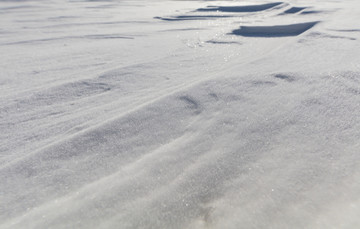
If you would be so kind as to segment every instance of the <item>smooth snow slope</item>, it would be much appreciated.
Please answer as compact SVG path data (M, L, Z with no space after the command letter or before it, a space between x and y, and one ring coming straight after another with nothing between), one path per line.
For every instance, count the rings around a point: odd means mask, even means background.
M268 1L166 1L123 0L93 1L80 0L24 1L0 0L0 228L278 228L360 228L360 23L360 3L356 0L321 0L308 2L304 0Z

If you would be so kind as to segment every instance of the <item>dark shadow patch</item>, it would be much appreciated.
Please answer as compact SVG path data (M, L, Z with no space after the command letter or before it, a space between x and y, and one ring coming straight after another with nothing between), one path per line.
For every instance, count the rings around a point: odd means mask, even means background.
M217 94L215 93L209 93L209 96L213 98L217 101L219 100L219 98Z
M308 107L316 106L320 106L324 104L323 103L320 99L314 98L309 98L311 99L307 99L301 102L303 106Z
M84 38L89 39L134 39L133 37L123 36L115 34L97 34L95 35L88 35L84 36Z
M207 20L217 18L228 18L233 16L225 15L191 15L187 16L183 15L182 16L164 17L154 17L154 19L157 19L165 21L177 21L194 20Z
M345 30L339 29L341 30L330 29L330 31L345 32L360 32L360 29L343 29Z
M223 45L231 44L235 44L242 45L242 44L241 42L231 41L223 41L209 40L210 41L206 41L206 43L215 44L225 44Z
M194 99L189 96L182 96L178 98L183 101L187 104L188 108L195 110L196 115L201 113L201 108L198 102Z
M158 32L177 32L181 31L179 32L184 31L196 31L207 30L203 28L184 28L182 29L174 29L162 30Z
M276 86L277 84L275 82L269 81L255 80L257 81L250 81L250 84L253 86Z
M283 12L283 14L294 14L299 12L307 8L308 7L291 7L291 8Z
M296 80L295 77L294 77L290 75L284 74L278 73L280 74L275 74L274 77L278 79L284 80L288 82L292 82Z
M211 11L220 12L231 12L235 13L240 12L255 12L267 10L272 8L281 4L284 4L281 2L274 2L276 3L271 3L259 5L255 5L237 6L209 6L206 8L200 8L195 11L203 11L207 12Z
M295 36L299 35L308 30L318 23L319 22L306 22L308 23L303 23L286 25L266 26L242 26L238 29L233 31L232 34L237 35L248 37L280 37Z
M29 9L36 8L35 6L27 5L18 5L18 6L2 7L0 7L0 11L6 11L22 9Z
M312 10L310 11L304 11L299 14L305 15L308 14L316 14L323 13L323 11Z
M81 17L75 16L58 16L56 17L50 17L46 20L57 21L65 19L76 19Z
M84 7L87 9L107 9L112 8L118 6L115 4L108 4L104 5L92 6Z

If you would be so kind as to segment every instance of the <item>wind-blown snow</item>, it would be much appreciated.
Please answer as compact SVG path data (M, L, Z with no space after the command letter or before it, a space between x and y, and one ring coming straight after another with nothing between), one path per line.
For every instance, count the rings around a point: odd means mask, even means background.
M263 228L360 228L360 32L359 20L360 2L353 0L334 1L324 0L314 2L289 0L283 2L255 1L151 1L139 0L77 1L0 1L0 140L0 228Z

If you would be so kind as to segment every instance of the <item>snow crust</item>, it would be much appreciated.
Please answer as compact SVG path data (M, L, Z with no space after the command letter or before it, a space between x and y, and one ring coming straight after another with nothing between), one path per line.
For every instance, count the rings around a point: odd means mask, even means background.
M287 0L282 2L258 1L215 1L77 0L24 1L0 0L0 228L247 228L360 228L360 24L360 2L356 0Z

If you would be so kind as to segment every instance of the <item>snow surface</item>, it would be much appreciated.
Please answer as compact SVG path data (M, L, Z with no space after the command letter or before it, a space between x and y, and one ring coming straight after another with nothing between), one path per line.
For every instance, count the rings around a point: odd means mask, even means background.
M245 228L360 228L360 2L356 0L320 0L250 1L88 0L0 0L0 228Z

